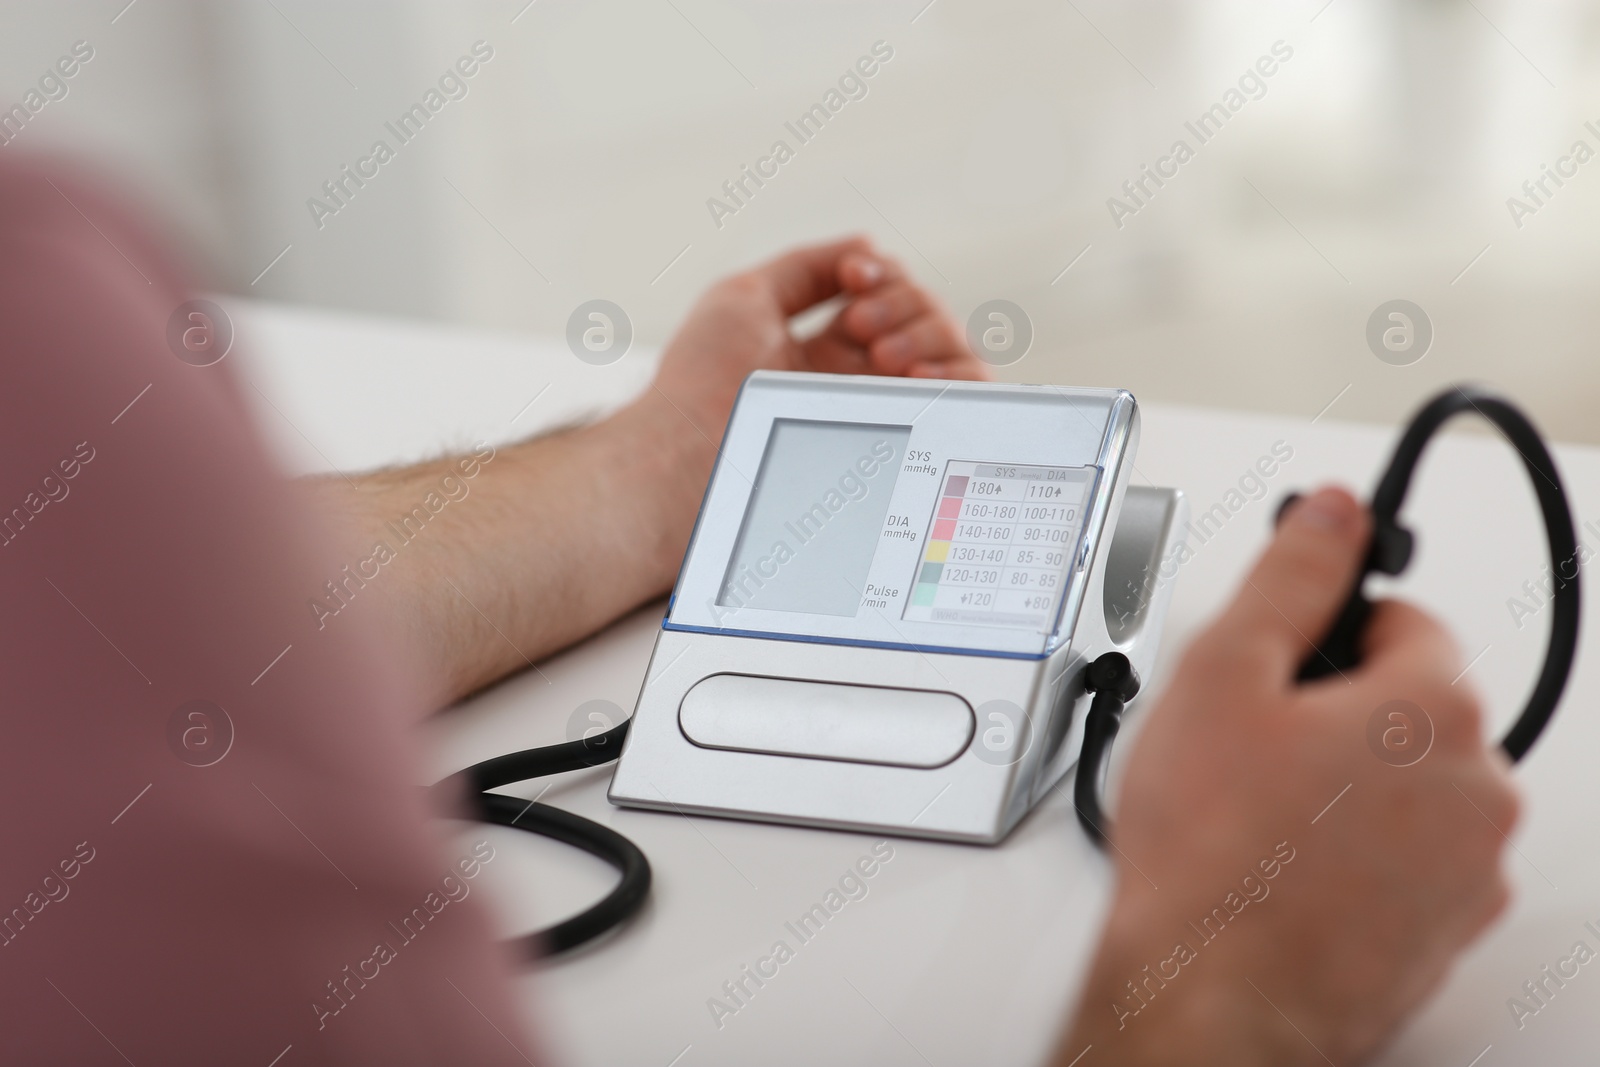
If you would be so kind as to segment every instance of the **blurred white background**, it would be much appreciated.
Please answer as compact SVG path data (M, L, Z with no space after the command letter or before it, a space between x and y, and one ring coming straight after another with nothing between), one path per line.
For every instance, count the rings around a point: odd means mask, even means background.
M277 300L557 336L578 303L601 296L627 309L642 348L662 341L707 282L791 244L862 229L874 235L963 318L992 297L1014 300L1034 321L1033 349L1001 374L1019 380L1126 386L1145 399L1393 422L1442 382L1475 378L1513 391L1558 438L1600 442L1596 226L1600 218L1600 158L1580 166L1517 224L1507 204L1582 141L1600 153L1600 8L1573 0L1210 0L735 2L728 0L504 0L449 5L97 0L72 6L6 3L0 40L0 109L13 106L81 39L95 54L0 150L66 151L101 167L152 204L216 289ZM1368 315L1394 297L1420 304L1436 332L1426 357L1407 367L1380 362L1365 341ZM894 54L809 144L785 130L880 40ZM409 144L386 130L480 40L494 53ZM783 138L796 154L740 211L716 224L706 201ZM1205 145L1186 129L1276 45L1291 54ZM1118 227L1107 202L1182 137L1196 155ZM318 227L307 203L383 138L397 154Z

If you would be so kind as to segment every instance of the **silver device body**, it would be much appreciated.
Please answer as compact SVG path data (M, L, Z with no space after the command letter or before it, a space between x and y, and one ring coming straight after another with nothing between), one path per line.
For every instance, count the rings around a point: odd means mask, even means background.
M1077 761L1087 703L1083 669L1103 651L1121 650L1148 682L1172 588L1160 571L1181 538L1188 510L1181 491L1129 485L1139 430L1138 406L1126 392L757 373L742 390L669 612L659 633L609 794L613 803L633 807L979 843L998 843ZM927 482L912 457L930 456L942 484L951 458L1081 468L1092 479L1051 631L1030 635L910 620L906 608L859 609L854 619L785 615L753 609L731 612L690 599L715 584L738 549L734 534L755 490L749 473L777 418L902 424L912 431L897 484L888 517L926 515ZM900 558L920 558L936 527L930 522L874 550L887 558L867 594L908 576L888 597L911 605L913 577ZM864 593L863 605L884 602Z

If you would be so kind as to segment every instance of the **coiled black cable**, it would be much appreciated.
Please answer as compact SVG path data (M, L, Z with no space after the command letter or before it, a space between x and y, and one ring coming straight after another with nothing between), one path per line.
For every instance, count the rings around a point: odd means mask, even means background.
M459 778L465 778L474 817L481 821L528 831L572 845L606 861L620 872L620 881L601 901L577 915L545 929L515 939L526 958L537 959L568 951L622 924L642 907L651 886L651 868L642 851L624 836L589 819L540 803L527 801L489 791L499 786L611 762L619 757L631 721L625 721L610 730L570 742L507 754L474 765L439 786L455 788Z
M1500 745L1514 763L1525 755L1553 716L1574 664L1579 634L1580 604L1579 564L1575 529L1567 496L1556 465L1534 423L1506 398L1476 388L1461 386L1445 390L1421 408L1407 427L1372 498L1373 534L1370 551L1342 610L1330 630L1301 667L1299 677L1305 681L1358 665L1361 635L1373 607L1362 589L1369 573L1401 574L1411 559L1415 536L1397 518L1424 447L1445 422L1458 414L1475 413L1493 424L1519 453L1536 494L1545 527L1553 576L1552 623L1545 657L1532 694Z
M1415 414L1402 435L1371 500L1373 531L1369 550L1339 615L1297 673L1300 681L1308 681L1360 665L1362 635L1374 607L1363 591L1367 577L1375 572L1398 576L1410 562L1415 542L1414 534L1397 520L1424 447L1447 420L1459 414L1476 413L1492 423L1519 453L1535 490L1547 536L1553 581L1551 629L1545 658L1533 690L1517 720L1499 744L1514 763L1524 757L1552 718L1574 665L1579 634L1580 592L1577 540L1568 499L1555 463L1535 425L1508 399L1473 387L1456 386L1436 396ZM1090 838L1103 847L1110 826L1101 802L1112 743L1119 729L1123 707L1138 690L1138 679L1120 653L1106 653L1087 667L1086 690L1095 694L1085 722L1085 735L1075 782L1074 799L1080 821ZM1298 496L1290 495L1277 510L1279 519Z

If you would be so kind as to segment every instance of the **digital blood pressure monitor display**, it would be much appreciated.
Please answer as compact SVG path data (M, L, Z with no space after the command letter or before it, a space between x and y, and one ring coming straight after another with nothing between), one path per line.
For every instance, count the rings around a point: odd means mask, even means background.
M1087 561L1109 505L1106 472L1126 446L1133 406L1128 394L1111 391L758 373L747 382L734 411L666 623L668 629L862 645L1036 658L1048 655L1071 628L1085 583Z

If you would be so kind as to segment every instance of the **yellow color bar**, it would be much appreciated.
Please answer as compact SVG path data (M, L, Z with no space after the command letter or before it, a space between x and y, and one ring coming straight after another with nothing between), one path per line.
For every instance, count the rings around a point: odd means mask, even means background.
M927 547L925 560L931 562L944 562L947 558L950 542L946 541L930 541Z

